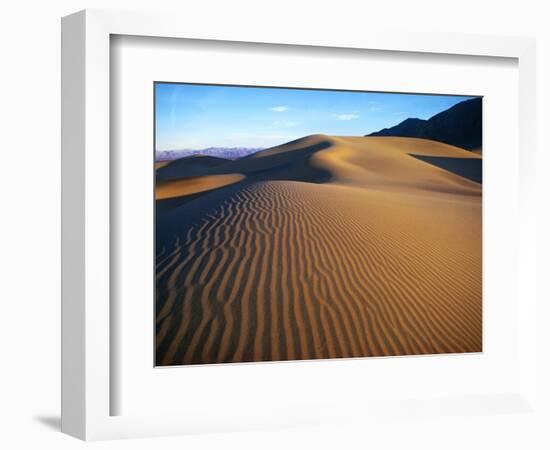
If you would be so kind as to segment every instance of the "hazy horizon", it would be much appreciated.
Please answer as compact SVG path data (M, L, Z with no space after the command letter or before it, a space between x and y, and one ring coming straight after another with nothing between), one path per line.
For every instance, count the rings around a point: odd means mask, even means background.
M155 83L155 114L156 124L155 151L182 150L201 150L212 147L229 148L267 148L312 134L360 136L393 126L408 118L428 119L434 115L472 97L424 94L409 94L301 89L203 85L179 83Z

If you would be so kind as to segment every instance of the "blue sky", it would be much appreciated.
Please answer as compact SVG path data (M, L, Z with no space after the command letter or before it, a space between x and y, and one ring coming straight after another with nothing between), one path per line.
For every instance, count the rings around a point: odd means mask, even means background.
M426 119L470 97L458 96L424 95L268 88L159 83L155 85L156 91L156 150L199 149L210 147L269 147L311 134L347 135L358 136L392 126L410 117Z

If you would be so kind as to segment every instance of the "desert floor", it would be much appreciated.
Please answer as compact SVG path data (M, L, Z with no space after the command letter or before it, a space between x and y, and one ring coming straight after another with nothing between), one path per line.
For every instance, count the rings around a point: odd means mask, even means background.
M480 155L438 142L411 138L375 137L335 137L315 134L235 161L203 156L180 159L157 167L156 262L156 364L168 365L470 352L482 351L482 196Z

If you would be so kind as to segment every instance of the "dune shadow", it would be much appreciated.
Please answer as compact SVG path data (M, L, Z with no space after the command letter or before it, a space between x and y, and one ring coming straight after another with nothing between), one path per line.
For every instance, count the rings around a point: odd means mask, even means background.
M224 160L220 158L197 156L188 157L177 160L168 165L156 170L156 181L170 180L209 175L221 175L239 173L245 175L249 181L267 181L276 180L299 181L317 183L328 182L332 176L328 171L312 166L309 161L314 153L327 148L331 145L327 140L288 151L269 153L269 149L235 160Z
M232 160L225 159L217 157L198 155L192 155L172 161L168 164L156 170L156 181L165 181L177 179L184 177L188 177L201 176L212 173L214 169L232 162Z
M446 157L409 154L410 156L460 176L481 184L482 182L482 158L472 158Z
M228 192L232 192L236 189L241 189L253 183L269 181L296 181L312 183L325 183L331 180L333 174L324 169L315 166L310 163L310 159L316 152L328 148L331 144L325 140L321 142L285 152L269 154L259 157L262 152L235 160L224 160L220 158L196 156L182 158L156 171L156 181L174 180L200 176L233 174L237 173L245 175L245 180L233 184ZM168 212L193 201L216 192L227 190L229 185L218 188L177 197L156 201L156 214Z

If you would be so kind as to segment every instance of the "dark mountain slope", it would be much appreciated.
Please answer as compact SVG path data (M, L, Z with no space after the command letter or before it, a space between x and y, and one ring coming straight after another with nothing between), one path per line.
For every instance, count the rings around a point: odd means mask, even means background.
M429 139L438 141L470 150L479 149L482 147L482 98L476 98L464 101L426 120L414 118L410 118L391 128L386 128L373 133L369 136L387 136L410 137Z

